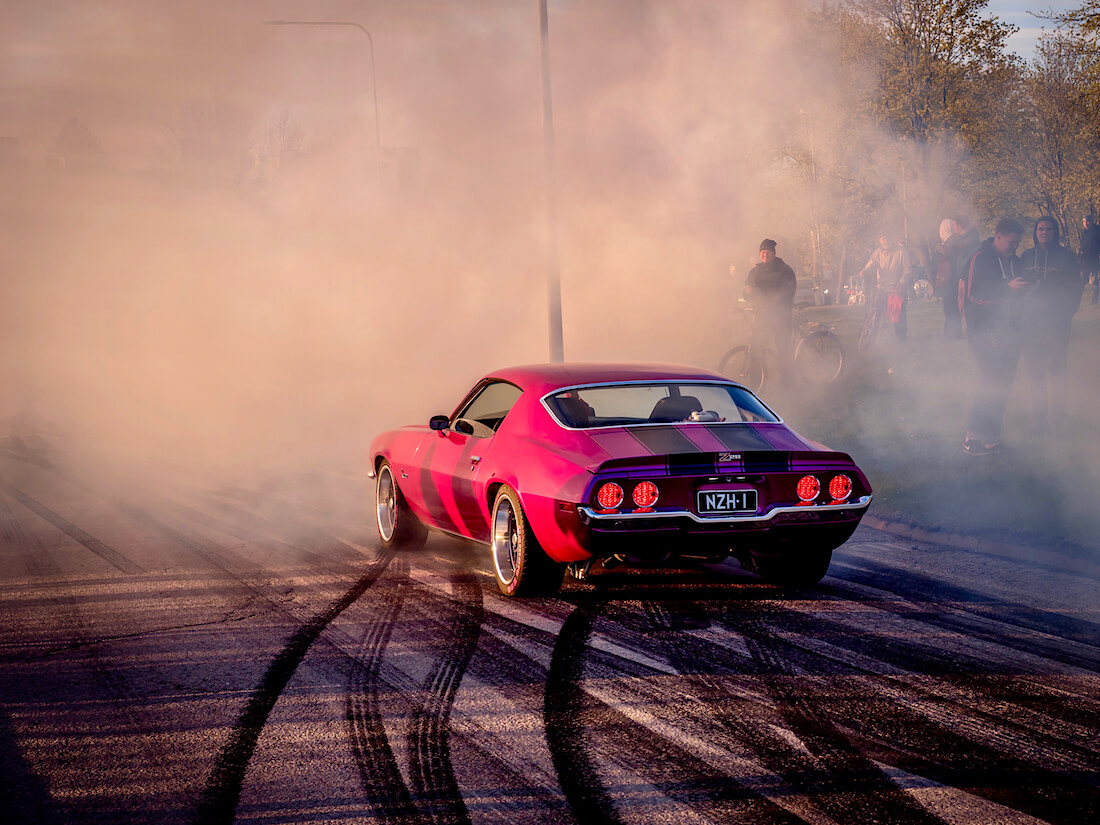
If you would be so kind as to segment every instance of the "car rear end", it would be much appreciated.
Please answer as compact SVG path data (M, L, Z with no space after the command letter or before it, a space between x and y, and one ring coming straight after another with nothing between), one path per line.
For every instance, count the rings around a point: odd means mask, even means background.
M726 557L778 553L803 543L832 549L846 541L857 527L870 502L872 493L866 478L846 454L814 451L751 450L736 452L693 453L609 460L596 471L583 504L577 508L583 543L596 558L623 556L640 561L658 562L678 557L717 561Z

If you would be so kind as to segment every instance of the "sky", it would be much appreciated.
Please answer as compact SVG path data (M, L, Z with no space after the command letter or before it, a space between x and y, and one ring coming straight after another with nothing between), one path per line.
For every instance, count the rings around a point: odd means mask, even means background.
M1020 30L1008 40L1011 49L1026 60L1032 59L1037 40L1043 28L1051 29L1050 22L1033 17L1028 11L1043 11L1050 9L1057 13L1079 8L1081 4L1078 0L990 0L986 11L997 16L1003 21L1017 26Z

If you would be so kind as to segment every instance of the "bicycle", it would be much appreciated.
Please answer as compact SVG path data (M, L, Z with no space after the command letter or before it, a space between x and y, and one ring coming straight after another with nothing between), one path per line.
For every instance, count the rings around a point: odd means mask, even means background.
M799 377L808 384L822 386L832 383L841 375L844 363L844 352L839 337L834 333L835 327L824 325L801 317L801 310L809 304L795 305L794 333L797 339L793 359ZM719 371L755 392L761 392L766 386L769 370L768 362L775 363L775 355L765 347L753 346L751 333L748 344L740 345L729 350L720 361ZM754 312L752 306L742 305L738 310L748 313ZM739 299L741 305L745 299Z
M872 301L869 305L865 319L858 338L857 345L858 351L865 352L871 345L877 335L880 326L878 318L879 309L876 301Z

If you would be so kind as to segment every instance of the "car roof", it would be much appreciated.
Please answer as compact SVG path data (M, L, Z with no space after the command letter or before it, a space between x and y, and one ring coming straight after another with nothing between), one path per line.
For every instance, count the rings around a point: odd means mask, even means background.
M700 380L731 383L728 378L717 373L690 366L654 363L597 363L575 362L571 363L537 364L510 367L494 371L485 377L508 381L526 390L533 390L541 395L566 387L589 384L627 382Z

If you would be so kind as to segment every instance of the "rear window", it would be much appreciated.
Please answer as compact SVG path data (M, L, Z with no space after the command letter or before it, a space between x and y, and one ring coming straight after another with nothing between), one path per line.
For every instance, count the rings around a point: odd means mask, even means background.
M708 423L727 422L775 422L779 420L759 399L746 389L734 385L661 382L657 383L602 385L572 388L547 396L544 401L548 409L563 426L571 428L585 428L690 422Z

